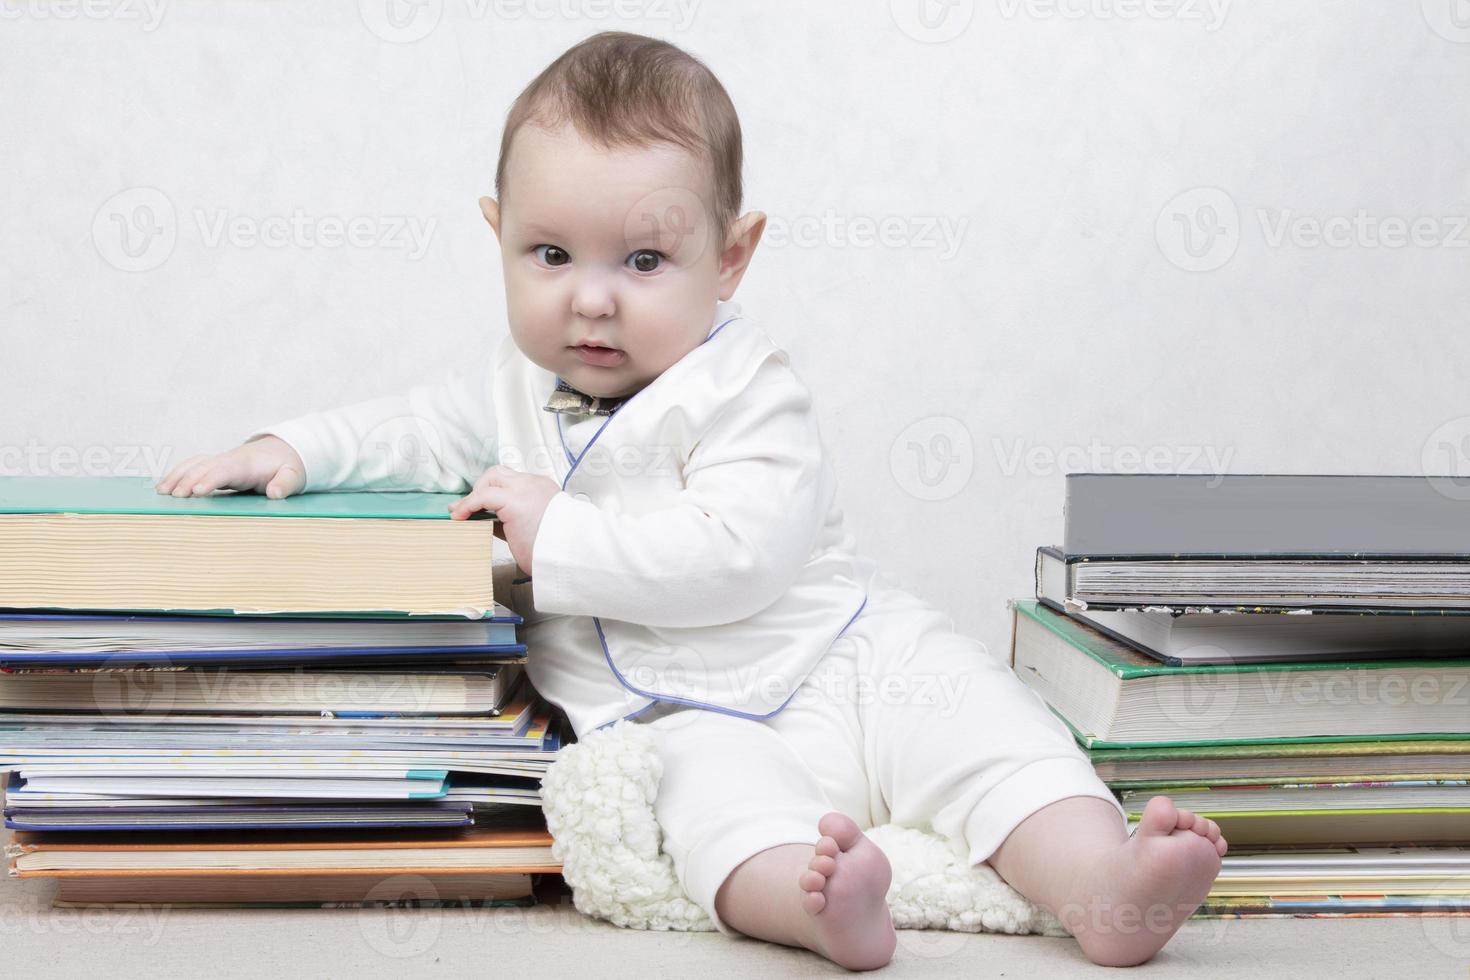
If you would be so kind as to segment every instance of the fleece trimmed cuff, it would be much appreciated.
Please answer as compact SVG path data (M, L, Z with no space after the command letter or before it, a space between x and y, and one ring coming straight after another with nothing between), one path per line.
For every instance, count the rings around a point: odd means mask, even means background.
M689 898L705 910L718 931L731 936L742 935L722 921L716 911L716 895L722 884L737 867L754 855L772 847L792 843L814 845L821 836L817 822L832 808L817 806L807 815L785 813L763 817L742 816L739 822L716 827L694 844L676 864L681 870L681 884Z
M1105 800L1117 810L1121 824L1126 830L1127 820L1125 811L1085 758L1044 758L1025 766L1005 779L984 795L971 812L965 822L965 837L972 866L988 860L1016 827L1026 819L1048 805L1070 797L1093 797Z

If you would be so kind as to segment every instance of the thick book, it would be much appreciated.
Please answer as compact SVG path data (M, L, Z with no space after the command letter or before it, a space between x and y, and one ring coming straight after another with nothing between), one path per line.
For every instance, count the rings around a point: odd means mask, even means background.
M493 520L450 520L448 508L457 495L415 492L315 493L274 500L258 494L226 493L185 499L158 494L149 478L0 477L0 608L111 611L368 614L452 614L480 620L493 608Z
M326 874L481 872L560 873L561 866L551 853L552 839L537 815L533 819L455 830L400 830L389 834L329 831L211 832L99 834L79 840L77 836L16 831L6 849L10 874L15 877L125 875L187 876L207 872L217 875L299 874L305 871Z
M471 804L455 801L430 803L351 804L323 805L314 803L288 804L207 805L183 807L152 806L142 807L93 806L86 808L46 808L8 807L4 810L5 826L10 829L55 832L138 831L229 829L340 829L402 827L460 827L472 824Z
M1470 739L1429 741L1423 740L1406 741L1318 742L1170 746L1166 747L1092 748L1088 754L1098 775L1113 789L1183 785L1275 784L1338 781L1459 779L1470 780Z
M1353 810L1312 810L1208 814L1218 825L1233 850L1243 847L1298 845L1316 847L1336 845L1365 846L1390 845L1447 845L1470 844L1470 808L1442 808L1429 810L1401 809ZM1130 812L1130 824L1135 826L1140 812Z
M192 669L176 671L152 671L11 673L0 677L0 724L8 711L104 712L109 716L170 716L180 713L213 715L243 713L281 714L364 713L399 716L468 714L487 715L501 708L520 677L519 670L502 673L493 668L476 672L445 673L396 670L369 671Z
M1470 609L1470 494L1446 494L1440 478L1401 476L1165 475L1070 474L1067 478L1064 542L1066 600L1084 605L1244 608Z
M456 903L525 905L532 902L535 876L525 873L502 872L442 873L426 874L320 874L308 873L265 875L231 874L158 877L124 876L64 877L57 882L56 902L57 906L92 905L120 906L165 904L176 906L215 908L246 907L334 907L382 904L428 905Z
M1121 790L1118 798L1130 813L1141 813L1148 800L1157 795L1167 795L1178 805L1209 817L1257 813L1343 812L1390 810L1422 812L1449 811L1470 813L1470 784L1463 780L1385 783L1341 783L1241 786L1173 786Z
M1405 847L1343 847L1314 850L1279 849L1238 852L1233 848L1224 861L1207 901L1226 897L1269 896L1325 897L1344 894L1370 895L1451 893L1470 900L1470 849L1462 847L1409 846Z
M1395 894L1380 890L1376 892L1338 894L1315 896L1276 895L1232 896L1208 896L1195 914L1195 918L1348 919L1375 919L1420 918L1426 915L1437 917L1470 917L1470 891L1458 894Z
M1447 658L1184 667L1166 666L1085 624L1031 600L1013 601L1012 666L1019 678L1039 694L1087 746L1171 745L1381 738L1470 738L1470 660Z
M1065 554L1057 547L1038 548L1035 572L1036 598L1047 606L1067 614L1169 665L1205 665L1438 655L1470 656L1470 610L1354 609L1327 607L1319 609L1185 610L1164 607L1114 608L1078 603L1069 594L1069 571Z
M72 793L152 797L192 797L258 799L363 800L439 800L446 796L445 771L423 770L403 778L307 777L223 776L219 777L165 776L28 776L21 770L21 789L29 792L60 794Z
M283 664L327 662L379 662L397 658L420 660L469 659L511 659L525 655L525 646L516 640L521 617L498 603L484 618L444 617L355 618L175 615L137 615L96 613L0 611L0 669L161 665Z

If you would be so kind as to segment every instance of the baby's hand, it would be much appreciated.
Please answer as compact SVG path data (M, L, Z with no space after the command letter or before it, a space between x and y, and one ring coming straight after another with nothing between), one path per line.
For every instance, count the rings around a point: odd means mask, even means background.
M502 527L504 538L518 566L528 574L532 574L532 550L541 519L552 498L561 491L559 485L551 479L514 470L502 465L490 467L477 481L471 492L450 506L451 518L462 520L481 510L493 511Z
M218 489L261 492L275 500L301 492L305 484L305 466L299 455L289 444L275 436L267 435L220 454L195 456L175 466L155 487L158 493L181 497L206 495Z

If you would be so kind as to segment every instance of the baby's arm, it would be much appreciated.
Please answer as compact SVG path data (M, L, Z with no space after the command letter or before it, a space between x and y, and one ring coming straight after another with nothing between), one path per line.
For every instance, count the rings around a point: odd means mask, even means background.
M405 393L368 400L282 422L250 434L246 442L270 434L282 439L299 453L306 467L304 492L335 490L406 490L465 492L483 470L494 463L496 452L496 422L492 388L493 361L486 359L475 371L450 373L442 383L417 385Z
M496 461L496 422L492 387L494 360L487 357L474 370L453 372L441 383L415 386L405 393L372 399L299 417L253 432L241 447L213 457L203 457L181 464L157 485L160 492L186 496L221 489L266 490L264 470L291 461L292 450L299 458L302 472L296 480L283 473L286 492L381 490L466 491L483 470Z
M790 588L810 555L832 502L833 490L824 477L822 448L809 393L793 375L771 364L707 431L692 452L685 471L685 485L674 506L643 514L616 513L560 492L545 509L533 547L535 604L541 612L599 616L652 626L704 626L741 620L773 603Z

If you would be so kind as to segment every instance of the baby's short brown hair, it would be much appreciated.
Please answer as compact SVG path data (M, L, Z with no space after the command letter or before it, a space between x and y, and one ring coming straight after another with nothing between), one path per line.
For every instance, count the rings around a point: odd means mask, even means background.
M739 213L742 195L742 146L739 119L724 87L703 63L676 46L660 40L626 32L602 32L575 45L546 67L519 95L509 110L501 141L495 180L497 198L504 200L506 163L515 133L528 122L553 127L570 122L582 136L607 147L644 146L658 142L673 143L707 159L711 165L715 200L708 202L715 218L721 244Z

